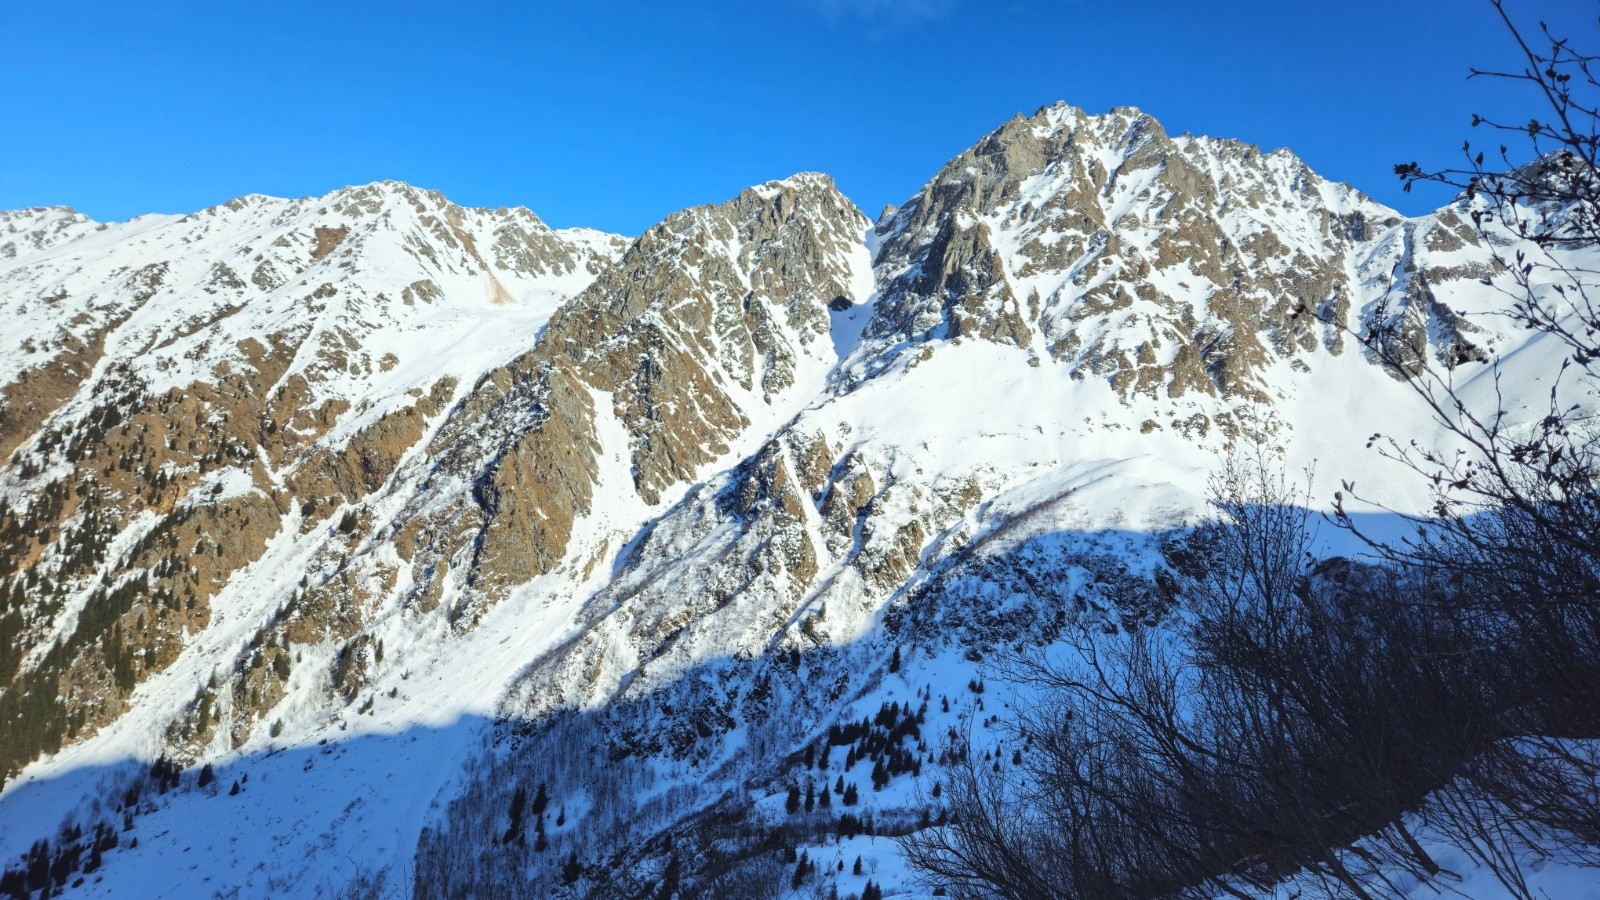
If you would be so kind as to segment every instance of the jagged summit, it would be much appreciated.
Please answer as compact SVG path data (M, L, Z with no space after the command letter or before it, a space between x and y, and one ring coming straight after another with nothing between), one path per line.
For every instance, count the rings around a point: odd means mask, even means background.
M1340 322L1361 286L1375 235L1400 224L1401 217L1347 186L1325 181L1291 153L1263 154L1237 141L1169 136L1155 119L1127 106L1096 117L1062 103L1010 121L951 162L913 198L879 223L878 273L885 299L875 313L857 372L872 372L911 344L964 337L1001 341L1068 364L1076 377L1107 377L1119 391L1178 397L1189 391L1267 397L1263 372L1275 363L1295 360L1319 346L1337 354L1344 346L1338 329L1289 315L1300 306L1329 311Z
M765 199L769 199L777 192L786 190L795 191L804 191L839 192L831 175L820 172L799 172L785 178L773 180L747 188L740 194L753 193Z
M574 543L600 553L627 537L594 518L598 497L611 496L611 506L647 510L699 477L704 466L727 458L738 447L782 421L815 395L824 374L836 360L829 334L828 302L860 291L869 267L860 243L866 219L824 179L809 177L767 183L725 202L675 213L640 236L610 270L556 313L537 346L481 382L482 389L434 441L435 453L470 472L475 487L426 526L440 533L472 533L475 544L467 571L473 588L495 601L528 572L549 572L568 556ZM441 571L431 556L413 566Z
M99 226L89 218L66 206L50 206L11 211L0 211L0 266L8 261L50 248L58 244L74 239Z

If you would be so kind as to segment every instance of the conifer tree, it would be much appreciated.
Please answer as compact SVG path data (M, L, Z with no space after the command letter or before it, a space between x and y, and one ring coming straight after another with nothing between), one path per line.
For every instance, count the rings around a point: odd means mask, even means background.
M659 885L653 896L655 900L673 900L679 893L682 871L682 864L675 849L670 855L663 871Z
M574 851L563 866L562 873L562 879L565 884L570 885L575 884L581 876L582 872L582 868Z
M515 790L509 811L509 823L508 828L501 840L502 843L522 843L524 826L523 817L525 807L527 803L527 793L524 786L519 785Z

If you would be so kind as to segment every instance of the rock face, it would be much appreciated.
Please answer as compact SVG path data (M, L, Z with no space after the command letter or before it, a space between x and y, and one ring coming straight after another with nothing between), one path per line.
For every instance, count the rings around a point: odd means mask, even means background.
M1011 121L950 163L913 198L878 224L885 297L867 331L883 348L856 368L862 373L930 338L972 337L1012 344L1068 363L1076 377L1107 377L1119 394L1177 399L1189 392L1267 400L1272 389L1264 374L1274 363L1301 359L1319 346L1341 353L1352 304L1385 299L1384 281L1405 300L1386 304L1394 314L1412 316L1418 328L1447 331L1466 347L1449 309L1432 301L1428 283L1486 275L1482 262L1420 269L1412 245L1420 239L1436 253L1470 252L1479 239L1454 212L1410 224L1348 186L1328 183L1286 150L1267 153L1235 141L1167 135L1159 123L1134 108L1121 108L1099 117L1061 104Z
M456 388L517 352L501 328L533 335L563 297L580 290L619 256L627 241L590 232L554 232L525 210L465 210L432 193L386 182L295 202L250 196L188 217L152 217L103 226L59 208L6 214L0 254L0 300L10 327L0 366L0 451L8 456L0 499L2 574L13 602L5 612L7 656L0 660L0 719L24 723L6 731L0 776L118 717L136 685L170 666L210 621L215 594L280 536L320 527L380 489L452 404ZM445 362L433 354L439 339L466 351Z
M386 182L297 202L250 196L202 213L101 226L60 208L0 214L0 307L15 326L0 355L0 761L0 856L24 851L49 828L145 775L134 763L112 765L104 784L72 779L84 760L178 759L272 779L246 817L226 817L203 790L121 805L143 824L136 860L196 842L234 860L214 873L219 889L257 896L304 889L307 866L352 880L432 896L631 896L675 872L689 892L760 897L773 880L760 834L815 847L872 817L886 833L922 827L913 780L966 714L982 721L983 661L999 648L1050 642L1081 615L1131 623L1158 618L1174 598L1160 587L1164 536L1202 514L1205 475L1243 442L1269 446L1295 468L1317 460L1320 485L1361 473L1404 510L1426 499L1376 475L1361 444L1374 431L1410 434L1426 416L1398 376L1430 359L1473 375L1520 338L1496 331L1491 259L1462 204L1411 220L1316 175L1290 153L1166 132L1137 109L1093 116L1060 104L1005 123L873 224L822 175L802 174L671 216L635 240L546 226L526 210L463 210L436 194ZM238 855L244 821L274 836L270 860ZM1392 342L1372 356L1348 335L1379 324ZM783 795L804 785L831 798L787 810ZM512 812L518 790L549 795L533 816ZM872 799L844 811L846 781Z
M417 503L440 511L423 516L417 540L436 548L413 563L423 569L461 568L467 601L501 599L511 588L552 571L569 556L576 528L593 514L598 494L637 508L657 507L665 493L695 481L705 465L728 456L751 432L765 432L811 398L836 357L829 335L828 302L851 293L866 221L825 176L802 175L747 190L730 202L678 213L642 235L612 269L553 316L536 348L485 376L429 448L441 465ZM592 546L573 559L592 566ZM605 465L614 459L624 463L623 473Z

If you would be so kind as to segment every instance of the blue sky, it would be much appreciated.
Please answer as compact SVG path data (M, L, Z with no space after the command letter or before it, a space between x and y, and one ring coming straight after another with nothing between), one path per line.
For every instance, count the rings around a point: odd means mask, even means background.
M1465 80L1466 69L1515 62L1486 2L1475 0L1354 0L1318 4L1260 0L755 0L679 3L624 0L424 3L413 0L117 3L13 0L0 13L0 207L67 204L99 219L195 210L250 192L299 197L384 178L439 189L460 204L529 206L551 223L636 233L678 208L727 198L744 186L804 170L825 170L870 214L913 193L941 164L1012 115L1061 99L1096 113L1118 105L1139 105L1175 132L1191 131L1292 148L1327 177L1348 181L1406 212L1420 212L1449 199L1438 192L1402 196L1390 171L1396 161L1455 162L1472 111L1501 112L1521 121L1531 110L1503 85ZM1511 1L1529 16L1581 22L1595 12L1590 0Z

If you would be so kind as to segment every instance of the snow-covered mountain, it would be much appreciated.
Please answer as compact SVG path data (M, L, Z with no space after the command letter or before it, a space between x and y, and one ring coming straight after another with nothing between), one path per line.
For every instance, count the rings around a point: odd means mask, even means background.
M636 239L547 227L527 210L469 210L407 185L381 183L297 201L251 196L196 214L99 225L62 208L0 214L0 299L8 323L0 367L0 776L0 860L61 859L67 895L647 896L666 882L709 897L789 893L799 848L815 866L805 885L914 890L885 835L918 829L949 730L984 727L1007 699L984 682L983 660L1001 646L1048 643L1078 616L1154 617L1171 602L1158 579L1164 537L1203 515L1206 477L1244 444L1272 447L1325 503L1343 479L1399 510L1426 508L1427 487L1365 448L1374 431L1439 442L1414 391L1346 332L1397 317L1401 367L1427 354L1492 403L1491 354L1505 361L1498 390L1539 408L1548 353L1493 315L1502 298L1479 280L1495 271L1464 202L1410 220L1314 173L1289 152L1166 132L1137 109L1092 116L1062 104L1010 121L951 162L908 201L872 224L824 175L801 174L673 215Z

